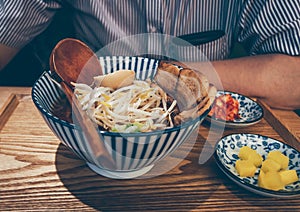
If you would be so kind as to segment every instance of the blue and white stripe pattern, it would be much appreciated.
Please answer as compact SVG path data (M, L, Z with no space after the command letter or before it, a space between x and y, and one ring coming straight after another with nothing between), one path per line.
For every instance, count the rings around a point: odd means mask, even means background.
M60 4L54 1L40 1L36 0L28 1L18 1L4 0L0 2L0 43L2 43L12 47L20 48L24 47L27 43L44 30L49 24L57 9L60 8Z
M240 36L240 41L247 40L250 45L249 47L251 52L258 53L283 53L291 55L300 55L300 0L288 0L286 1L276 0L253 1L249 0L245 3L243 12L241 15L241 23L242 29Z
M22 47L46 28L57 10L67 4L74 9L74 24L77 38L88 44L93 50L97 50L114 41L127 36L144 33L160 33L175 36L211 30L222 30L226 33L221 40L197 47L211 60L223 59L228 57L234 41L246 41L249 45L249 53L255 54L274 53L282 53L292 55L299 55L300 15L300 0L262 0L258 1L252 0L148 0L141 1L137 0L54 0L6 1L0 3L0 43L17 48ZM150 41L146 51L150 52L154 49L161 49L166 52L167 43Z
M186 140L194 130L197 130L204 118L208 114L208 109L202 116L197 119L182 124L182 125L164 130L142 133L116 133L104 131L98 133L103 137L106 146L108 150L115 162L117 167L117 171L123 171L138 170L142 168L147 167L155 163L170 154ZM65 121L61 120L52 114L54 105L65 97L63 93L59 88L57 84L52 81L49 74L46 71L37 81L34 85L32 91L32 98L34 103L41 113L47 124L58 138L77 155L88 163L93 164L97 164L83 133L79 127ZM109 73L121 69L131 69L136 71L136 78L143 80L153 77L159 62L156 60L138 57L105 57L99 59L104 73Z

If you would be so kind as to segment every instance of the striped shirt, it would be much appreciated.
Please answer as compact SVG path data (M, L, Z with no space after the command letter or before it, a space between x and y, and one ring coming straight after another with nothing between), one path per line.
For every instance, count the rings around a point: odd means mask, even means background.
M179 0L25 0L21 1L7 0L0 0L0 42L8 46L21 48L46 29L56 12L66 4L74 9L74 15L73 20L77 38L88 44L92 49L96 50L112 42L127 36L145 33L157 33L175 36L211 30L221 30L225 32L224 36L215 41L198 46L210 60L222 59L227 58L234 42L246 42L250 54L281 53L291 55L299 55L300 19L300 0ZM162 41L146 45L148 53L153 48L165 48L164 51L168 51L167 44ZM128 48L136 46L128 43Z

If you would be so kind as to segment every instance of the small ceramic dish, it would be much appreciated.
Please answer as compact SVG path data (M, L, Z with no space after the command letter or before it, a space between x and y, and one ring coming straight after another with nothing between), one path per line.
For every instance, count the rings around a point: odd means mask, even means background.
M236 93L228 91L218 91L216 97L218 97L225 94L229 94L235 99L239 102L239 116L241 117L232 121L227 121L220 119L218 119L209 115L205 119L210 122L214 121L214 123L218 125L223 126L230 128L236 128L249 126L258 123L263 117L264 116L263 109L257 102L246 96Z
M270 151L277 150L281 152L285 155L289 157L289 164L288 169L292 169L296 170L299 179L300 173L300 152L290 146L272 138L256 134L232 134L222 138L217 144L214 154L215 159L218 166L224 173L226 175L237 184L250 191L260 195L272 197L277 197L281 198L286 197L292 197L300 195L300 180L292 184L287 185L283 190L275 191L263 188L258 186L258 176L260 169L258 168L254 176L255 177L240 177L237 172L235 168L235 164L238 159L238 155L240 148L244 146L248 146L256 150L265 160L267 155Z

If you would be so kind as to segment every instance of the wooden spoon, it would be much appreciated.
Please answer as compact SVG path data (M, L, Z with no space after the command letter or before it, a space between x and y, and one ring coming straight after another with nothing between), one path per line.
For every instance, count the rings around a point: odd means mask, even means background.
M61 79L60 84L66 95L70 103L73 103L73 113L75 116L77 123L82 129L89 144L92 150L97 163L104 168L115 169L115 164L111 156L108 152L104 144L104 142L98 133L95 125L85 112L83 111L79 102L76 97L74 97L72 82L84 83L90 85L93 81L93 77L98 76L102 74L102 69L97 57L91 49L84 43L78 40L70 38L67 38L60 41L54 48L50 56L50 68L51 72L55 72Z
M94 53L87 45L79 40L74 39L70 38L66 38L57 43L52 52L50 56L50 70L56 72L66 83L70 85L70 82L74 82L90 84L93 82L93 77L104 74L102 72L101 66L96 55Z

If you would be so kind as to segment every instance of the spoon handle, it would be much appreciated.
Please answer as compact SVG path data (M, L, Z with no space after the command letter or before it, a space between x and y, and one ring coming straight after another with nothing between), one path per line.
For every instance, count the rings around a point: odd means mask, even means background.
M87 140L94 154L96 160L95 161L99 163L102 167L110 169L115 170L115 164L111 156L108 152L104 144L104 142L101 138L96 129L93 123L86 113L87 112L83 111L79 102L75 96L74 98L73 91L63 80L60 84L66 95L70 103L73 103L73 105L71 104L73 108L73 112L79 125L84 133Z

